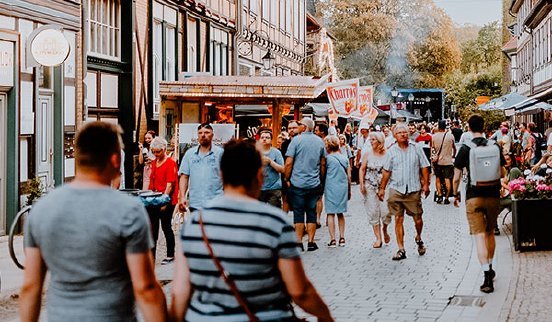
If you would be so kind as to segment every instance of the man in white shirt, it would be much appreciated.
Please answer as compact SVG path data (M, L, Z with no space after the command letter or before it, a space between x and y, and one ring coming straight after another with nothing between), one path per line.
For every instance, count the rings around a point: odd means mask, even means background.
M387 159L384 165L383 177L378 192L378 197L382 202L385 197L385 190L388 183L390 188L387 201L390 214L395 215L395 228L397 244L399 249L392 260L401 260L406 258L406 253L404 245L404 215L405 213L413 218L416 230L416 234L415 241L418 247L418 252L420 256L424 255L426 251L421 235L423 227L423 223L422 216L423 212L421 200L422 192L426 198L429 194L429 170L430 164L425 155L421 147L409 141L409 134L408 127L404 124L395 124L394 133L397 143L391 147L387 153Z

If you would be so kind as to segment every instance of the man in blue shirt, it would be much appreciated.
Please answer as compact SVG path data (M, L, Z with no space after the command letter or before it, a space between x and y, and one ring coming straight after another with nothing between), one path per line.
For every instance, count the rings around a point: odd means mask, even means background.
M272 132L269 130L263 130L260 134L258 149L262 157L264 180L259 199L260 200L280 209L282 205L282 192L281 194L282 184L280 174L284 172L284 163L282 155L280 151L272 146Z
M222 148L212 144L213 136L213 129L209 123L204 123L198 126L198 138L199 146L191 148L187 151L182 160L179 171L180 178L179 185L179 190L180 196L179 209L183 212L188 206L191 211L203 208L205 202L223 193L223 188L220 176L220 160L223 152ZM185 194L189 191L188 198Z
M290 202L293 208L295 229L298 240L301 244L303 238L305 225L304 222L306 212L306 217L308 240L308 251L313 251L319 248L314 241L314 237L316 232L316 204L323 190L322 186L325 176L326 161L325 158L325 145L321 138L312 133L314 126L314 120L304 117L301 123L305 129L303 133L295 137L291 142L286 153L285 170L286 181L290 181L290 186L288 194Z

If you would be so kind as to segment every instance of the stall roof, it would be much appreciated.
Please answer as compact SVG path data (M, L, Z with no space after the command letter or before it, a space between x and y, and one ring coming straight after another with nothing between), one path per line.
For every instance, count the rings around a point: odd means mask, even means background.
M180 81L164 81L160 82L160 96L168 98L172 97L177 99L194 100L217 99L237 100L242 99L313 99L317 97L325 90L329 75L321 77L305 76L210 76L200 75L186 78Z
M515 106L523 102L528 102L530 101L528 97L519 94L515 92L512 92L497 98L495 98L484 104L479 105L480 109L485 111L496 110L505 110ZM537 100L532 100L535 102Z

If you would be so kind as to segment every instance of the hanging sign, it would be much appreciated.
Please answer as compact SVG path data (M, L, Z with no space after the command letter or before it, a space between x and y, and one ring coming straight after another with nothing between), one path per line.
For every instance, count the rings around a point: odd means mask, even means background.
M344 117L348 117L355 113L358 109L358 103L359 79L353 79L334 83L330 83L327 87L327 91L330 103L334 113L338 116Z
M0 41L0 86L13 87L14 81L14 43L9 41Z
M362 117L369 113L372 108L373 94L373 86L361 86L363 87L359 87L358 96L358 101L359 107L357 111L357 115L361 117Z
M28 45L32 59L38 64L43 66L50 67L61 65L68 58L70 51L70 46L68 41L59 27L53 26L44 26L34 31L29 37Z

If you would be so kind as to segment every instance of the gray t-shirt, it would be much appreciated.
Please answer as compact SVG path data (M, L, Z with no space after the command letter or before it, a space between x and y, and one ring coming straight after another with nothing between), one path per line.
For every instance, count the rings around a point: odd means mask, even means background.
M149 221L146 211L139 200L110 188L82 188L66 185L52 191L34 206L25 224L25 247L39 248L51 276L47 297L48 321L77 321L81 322L94 321L135 321L135 304L130 276L126 260L126 254L148 252L153 246Z

